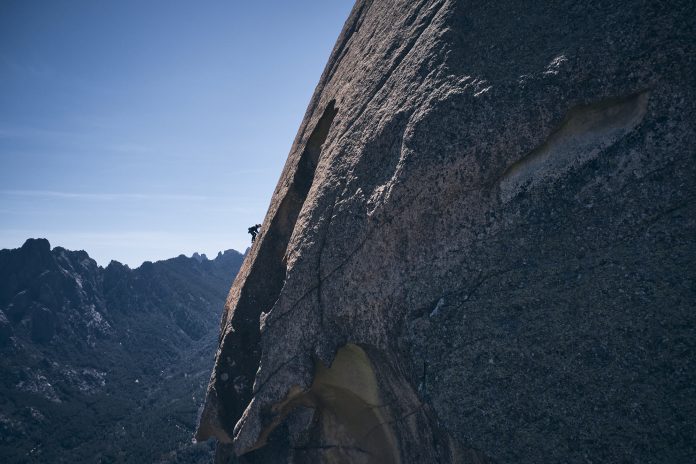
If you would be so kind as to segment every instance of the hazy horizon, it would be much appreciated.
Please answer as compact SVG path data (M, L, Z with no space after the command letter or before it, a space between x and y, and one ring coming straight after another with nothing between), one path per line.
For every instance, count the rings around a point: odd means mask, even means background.
M53 246L84 250L102 266L114 259L130 266L196 252L213 256L226 248L243 252L250 243L247 227L262 221L292 142L323 68L353 2L277 2L261 5L216 1L206 2L205 7L184 2L125 2L98 4L86 1L44 3L12 1L0 3L0 222L0 248L19 248L27 238L47 238Z

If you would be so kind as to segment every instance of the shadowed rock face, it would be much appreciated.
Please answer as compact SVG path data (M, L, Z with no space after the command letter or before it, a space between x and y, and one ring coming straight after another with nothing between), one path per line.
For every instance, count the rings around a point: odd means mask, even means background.
M559 462L686 462L693 458L696 409L696 315L696 123L696 7L691 1L671 1L668 9L653 2L484 2L418 0L410 1L358 1L339 38L305 116L274 195L262 229L228 296L218 351L197 438L218 437L218 462L228 462L235 453L244 462Z
M242 264L243 255L230 249L211 260L199 255L189 258L183 255L167 260L145 263L135 270L114 260L106 267L99 266L86 252L54 247L45 239L28 239L21 248L0 250L0 461L4 464L40 462L141 464L208 463L213 449L206 444L191 445L191 440L216 344L217 321L232 279Z

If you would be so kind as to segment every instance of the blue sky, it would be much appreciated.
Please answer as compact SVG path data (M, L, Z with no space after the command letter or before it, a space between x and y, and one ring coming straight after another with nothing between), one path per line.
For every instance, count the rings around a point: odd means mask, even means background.
M4 0L0 2L0 248L17 248L29 237L46 237L55 245L85 250L103 266L113 259L138 267L145 260L156 260L197 251L212 254L231 247L243 252L250 242L246 227L262 220L301 119L335 41L352 6L353 0L235 1L103 0Z

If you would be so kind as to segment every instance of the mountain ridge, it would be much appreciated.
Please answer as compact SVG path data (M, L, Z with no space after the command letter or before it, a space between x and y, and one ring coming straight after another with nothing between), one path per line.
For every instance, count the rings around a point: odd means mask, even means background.
M0 250L0 394L0 455L8 462L144 462L175 462L182 453L193 454L186 462L209 461L209 447L205 444L192 446L190 440L206 378L206 365L210 365L222 308L230 285L245 256L233 250L222 251L212 261L200 255L189 257L182 255L165 260L146 262L134 269L114 260L102 268L83 250L72 251L59 246L52 248L47 239L28 239L20 248Z

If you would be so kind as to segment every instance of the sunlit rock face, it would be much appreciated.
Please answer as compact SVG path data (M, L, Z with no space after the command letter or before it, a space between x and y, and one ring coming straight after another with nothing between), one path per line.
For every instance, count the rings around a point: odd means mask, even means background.
M696 314L696 123L696 8L692 1L656 2L412 1L358 1L341 33L294 142L259 236L229 293L217 357L197 437L218 437L218 462L228 462L236 454L242 462L513 462L688 462L693 458L696 409Z

